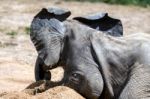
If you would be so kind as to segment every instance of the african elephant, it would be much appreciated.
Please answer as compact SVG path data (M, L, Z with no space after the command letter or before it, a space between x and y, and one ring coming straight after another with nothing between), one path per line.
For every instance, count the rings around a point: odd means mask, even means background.
M120 20L109 17L107 13L99 13L91 15L80 17L75 17L75 18L71 20L67 20L67 19L71 14L71 12L67 10L63 10L60 8L47 8L49 9L43 8L34 18L31 25L31 34L30 32L31 39L38 53L38 56L36 61L35 70L35 77L36 81L44 79L50 80L51 78L49 70L50 69L57 67L59 65L64 65L62 59L63 61L62 56L65 53L62 53L62 50L65 44L64 43L66 35L70 34L72 31L70 28L76 27L76 25L91 27L92 28L87 28L87 30L80 28L80 30L74 30L75 32L79 32L80 34L79 36L85 33L87 32L85 31L102 31L107 34L109 34L115 36L122 36L123 34L123 28ZM72 24L75 23L77 24L73 26L69 24Z
M141 99L145 99L150 97L150 59L150 34L144 34L140 33L122 37L114 37L101 32L96 31L86 26L75 21L73 24L71 21L70 27L70 31L67 32L64 43L62 51L64 53L61 57L65 63L64 70L64 75L63 79L59 82L45 81L42 82L44 87L40 87L41 83L35 86L30 86L26 89L32 89L37 92L41 92L46 90L49 88L60 85L64 85L74 89L75 90L88 99ZM83 30L89 30L82 34L76 30ZM66 24L69 24L67 21Z
M64 76L64 85L68 86L74 89L85 97L89 99L145 99L149 99L150 97L150 41L150 35L148 34L141 34L143 33L134 34L124 37L115 37L108 35L105 34L101 32L97 33L98 32L91 33L87 32L85 36L81 36L79 37L80 34L76 33L72 33L68 38L68 45L66 45L67 53L68 51L69 55L66 61L66 65L64 68L65 71Z
M81 94L87 98L94 99L94 98L105 99L149 99L150 97L150 41L150 35L148 34L135 34L124 37L114 37L107 35L103 33L89 33L88 37L87 32L86 37L82 36L77 36L80 34L76 33L72 33L68 38L68 43L69 42L66 49L69 54L66 65L64 68L65 72L64 77L66 80L64 85L66 85L74 89ZM84 41L80 42L82 41L84 37Z

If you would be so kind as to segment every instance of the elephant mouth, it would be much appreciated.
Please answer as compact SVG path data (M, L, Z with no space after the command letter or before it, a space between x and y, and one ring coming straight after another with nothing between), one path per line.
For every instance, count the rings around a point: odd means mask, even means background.
M44 63L43 68L44 71L50 70L57 67L59 65L56 63L51 65L45 65Z
M87 94L86 98L87 97L89 99L99 99L100 95L100 94L97 93L99 92L94 92ZM83 96L84 96L84 95L83 94Z
M92 92L92 95L96 97L100 97L100 94L97 92Z
M59 57L58 61L55 61L50 59L46 57L48 55L45 55L45 57L40 57L43 55L40 56L39 54L39 56L42 61L42 69L45 71L53 69L59 66L64 66L64 64L60 58ZM51 60L51 61L50 62L50 60ZM48 61L48 62L47 63L47 61Z

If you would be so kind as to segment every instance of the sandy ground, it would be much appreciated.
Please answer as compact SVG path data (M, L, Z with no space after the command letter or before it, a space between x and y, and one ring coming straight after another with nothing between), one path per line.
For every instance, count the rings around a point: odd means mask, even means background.
M72 10L72 14L71 19L74 15L75 16L85 15L89 13L102 12L108 12L110 16L121 19L123 24L124 30L124 34L127 35L131 33L143 32L150 33L150 8L143 8L132 6L127 6L109 5L101 3L82 3L72 2L68 3L57 0L49 1L51 0L45 0L41 1L35 0L21 0L1 0L0 3L0 96L1 98L12 99L30 98L37 99L48 99L46 98L53 99L83 99L83 97L78 94L74 91L73 90L66 87L58 86L60 87L53 88L43 93L39 94L35 96L31 96L27 94L20 92L21 90L22 90L31 83L35 81L34 78L34 67L35 61L37 54L29 36L25 32L25 27L29 27L34 15L42 8L45 7L50 7L55 6L64 8ZM63 75L62 76L63 72L62 68L59 68L52 70L52 80L55 81L61 79ZM10 32L14 31L18 33L11 35ZM5 96L6 93L10 93L6 95Z

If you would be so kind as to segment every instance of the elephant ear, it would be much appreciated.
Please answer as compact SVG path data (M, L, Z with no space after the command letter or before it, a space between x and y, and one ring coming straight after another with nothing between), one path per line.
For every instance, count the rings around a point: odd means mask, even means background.
M31 24L31 31L30 35L31 39L35 46L38 53L38 57L42 59L43 60L45 65L50 66L48 65L53 65L57 63L59 59L59 56L61 47L61 43L64 35L65 29L64 25L62 21L66 20L70 15L71 13L70 11L62 9L63 8L43 8L34 18Z
M45 79L50 80L50 77L47 78L46 76L47 74L46 70L53 67L57 64L60 58L60 55L62 47L62 40L64 36L65 29L64 24L62 21L64 21L69 17L71 13L70 11L59 8L43 8L34 18L31 24L31 29L30 36L33 43L38 53L38 55L35 67L35 77L37 81L40 80Z
M67 10L65 10L61 8L44 8L33 18L45 19L49 19L54 18L60 21L64 21L65 20L71 15L71 12Z
M37 51L39 56L44 62L45 65L49 66L53 64L58 62L60 53L62 40L64 36L65 28L63 24L63 23L58 20L53 18L49 20L47 19L41 19L37 18L35 19L34 19L31 25L31 31L30 36L33 43L36 48Z
M101 73L103 78L104 84L104 89L102 94L101 97L107 99L112 99L113 96L114 98L114 94L113 89L111 83L111 74L109 70L110 70L110 67L106 59L106 55L104 47L101 45L103 45L101 39L100 41L99 33L95 34L92 34L92 36L90 38L91 45L93 53L93 56L95 60L98 65L99 70ZM108 97L110 98L105 98Z
M118 19L113 18L109 17L107 13L98 13L94 14L86 16L78 17L74 17L73 19L78 21L92 28L97 29L97 30L106 32L106 33L111 35L114 36L122 36L123 34L123 29L121 21Z

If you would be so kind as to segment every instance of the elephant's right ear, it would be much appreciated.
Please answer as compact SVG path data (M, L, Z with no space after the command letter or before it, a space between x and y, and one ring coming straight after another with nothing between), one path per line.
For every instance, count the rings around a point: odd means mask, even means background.
M110 35L115 36L122 36L123 34L123 29L121 21L118 19L113 18L108 16L108 13L96 13L94 14L93 14L85 16L78 17L74 17L74 19L90 27L100 31L103 31Z
M71 12L67 10L60 8L44 8L33 18L45 19L49 19L54 18L60 21L63 21L67 19L71 14Z
M91 46L93 52L93 56L95 60L95 61L98 65L98 68L100 72L102 75L104 83L104 87L105 87L103 91L102 97L104 97L101 99L112 99L112 98L114 95L113 89L111 83L111 75L109 69L110 71L110 67L107 61L104 47L103 46L102 42L99 36L101 36L98 32L97 34L93 33L90 38ZM108 97L110 98L105 98Z

